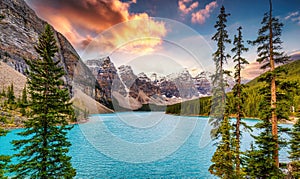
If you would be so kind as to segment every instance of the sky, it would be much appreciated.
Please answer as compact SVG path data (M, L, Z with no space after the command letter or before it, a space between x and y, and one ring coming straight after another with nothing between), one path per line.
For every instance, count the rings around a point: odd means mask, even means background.
M135 72L153 72L163 75L181 71L187 69L194 76L203 71L213 71L214 67L211 54L216 50L216 43L210 39L216 31L214 27L221 6L224 5L226 12L232 14L228 17L227 28L231 40L237 32L237 28L242 25L244 41L253 40L257 37L257 33L264 14L269 8L269 0L263 0L151 0L26 0L29 6L36 12L38 16L50 23L55 29L63 34L70 41L82 58L84 60L109 56L117 67L124 64L132 66ZM284 25L282 34L283 50L289 55L300 54L299 36L300 32L300 2L296 0L273 0L273 13ZM245 44L250 50L242 55L251 63L244 70L243 75L244 79L251 79L262 72L259 68L259 64L255 62L256 57L256 47ZM230 58L226 67L232 71L234 64ZM229 53L233 45L227 45L227 52Z

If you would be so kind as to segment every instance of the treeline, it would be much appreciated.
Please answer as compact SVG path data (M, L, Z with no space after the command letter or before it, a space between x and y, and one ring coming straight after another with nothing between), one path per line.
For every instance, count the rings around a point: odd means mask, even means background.
M1 112L0 119L0 126L9 127L9 128L14 127L18 127L22 126L24 120L26 119L28 110L27 106L28 102L27 92L26 85L24 88L22 92L21 96L17 97L15 95L13 82L11 85L6 88L8 89L3 88L0 94L0 114Z
M259 104L263 101L263 95L259 92L266 84L262 82L258 82L259 77L248 83L243 91L245 97L246 96L243 100L243 112L245 117L259 118L260 112ZM166 111L167 114L184 115L192 115L209 116L211 109L211 97L204 97L192 100L167 106ZM297 110L300 110L300 92L296 90L291 90L293 91L288 92L288 99L285 99L285 109L289 116L294 116ZM298 82L300 85L300 75L289 67L295 67L295 69L300 69L300 59L290 64L284 65L278 68L284 69L288 71L288 73L285 77L285 81L294 82ZM230 115L233 116L236 114L236 101L234 100L234 96L232 92L229 92L226 99Z
M201 115L205 116L209 115L210 111L211 103L211 97L205 97L201 98L192 100L167 106L166 111L167 114L184 115Z

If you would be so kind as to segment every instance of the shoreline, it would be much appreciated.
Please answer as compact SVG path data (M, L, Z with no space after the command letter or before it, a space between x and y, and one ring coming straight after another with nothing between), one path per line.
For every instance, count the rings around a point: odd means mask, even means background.
M1 126L1 128L5 130L10 130L21 129L25 128L24 125L14 126L12 127L8 125ZM68 125L74 125L83 124L89 122L89 121L88 117L87 119L76 121L78 122L68 122Z
M278 124L289 124L294 125L299 119L300 118L292 117L294 116L290 117L290 120L282 119L283 120L278 120ZM198 114L182 115L178 114L164 113L164 114L176 116L191 117L210 117L207 115L196 115ZM25 127L22 125L16 126L4 125L0 127L6 130L8 130L21 129ZM76 122L69 122L68 125L74 125L83 124L89 122L89 117L81 120L77 120ZM246 116L248 117L244 117L241 119L254 120L262 120L256 117L250 117ZM232 118L234 118L237 116L232 116L234 115L228 117ZM152 112L150 111L144 111L147 112ZM113 113L115 113L114 111ZM105 114L104 112L103 114Z
M292 125L296 124L296 122L300 119L293 116L291 116L290 115L289 120L283 119L278 120L278 124L292 124ZM175 114L169 113L165 113L165 114L177 116L193 117L209 117L209 115L203 115L193 114L185 115ZM241 119L256 120L261 120L260 118L254 117L250 117L246 116ZM230 118L236 118L236 116L232 115L230 116L228 117Z

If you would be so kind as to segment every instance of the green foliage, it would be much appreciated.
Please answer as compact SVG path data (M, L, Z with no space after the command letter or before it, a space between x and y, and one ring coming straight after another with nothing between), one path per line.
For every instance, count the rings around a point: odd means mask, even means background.
M24 90L23 88L21 99L19 103L20 111L23 116L27 115L26 114L26 109L28 105L27 92L27 88L25 84Z
M300 77L300 60L298 60L288 64L286 64L276 68L277 75L277 79L276 84L278 85L277 92L278 99L277 103L279 108L285 108L285 116L291 115L289 109L292 105L296 108L300 106L300 93L299 89ZM247 96L244 103L245 115L249 117L259 117L259 104L262 99L262 95L257 92L263 87L267 85L263 80L259 80L266 74L260 76L247 83L248 87L244 89ZM278 109L277 112L281 112L283 110ZM293 87L291 86L298 86L298 88ZM281 98L284 97L284 99Z
M0 95L3 97L6 97L6 93L4 88L3 86L2 91Z
M262 26L259 30L257 39L251 42L252 45L258 45L257 49L258 57L257 62L263 65L260 68L265 69L269 68L270 72L265 81L267 83L271 84L269 91L271 98L269 105L271 106L272 110L271 110L272 132L274 139L276 143L278 136L277 122L279 115L275 112L279 111L277 105L278 105L276 92L278 83L276 83L276 79L278 74L275 70L275 64L284 63L288 61L289 57L283 52L281 52L282 48L281 34L282 30L283 24L279 22L279 18L273 17L272 0L269 0L270 10L264 16L262 22L261 21ZM278 149L275 149L274 160L278 168L279 166ZM278 147L278 143L276 146Z
M231 57L225 51L225 43L231 43L226 28L227 17L230 15L225 12L224 6L222 6L220 10L220 14L218 15L218 19L214 27L218 30L212 38L212 40L216 41L218 47L216 51L213 55L214 60L216 68L215 74L212 77L212 83L213 87L212 92L213 95L211 100L211 104L210 123L213 128L211 131L211 135L217 139L221 139L217 143L217 148L211 160L212 164L209 168L210 173L219 177L226 179L232 178L235 174L235 170L233 162L234 158L234 152L232 149L232 140L231 127L229 121L228 107L226 109L226 96L225 92L226 82L224 79L224 75L229 75L228 71L224 70L224 64L227 63L227 58Z
M241 73L243 66L250 63L246 60L246 59L242 57L242 53L248 51L248 48L245 47L241 30L242 30L242 26L237 29L238 31L238 35L234 37L234 41L233 43L234 47L231 51L235 53L234 57L233 57L235 64L236 62L234 76L236 83L232 90L233 92L233 103L236 109L236 123L232 126L234 126L234 130L233 137L235 138L234 143L233 145L235 149L234 152L235 158L234 160L236 172L235 173L237 178L241 178L240 163L241 165L240 154L240 141L241 133L240 128L241 122L241 118L244 117L243 102L245 98L245 96L243 92L245 85L241 84Z
M251 44L254 45L258 45L257 51L258 55L257 63L258 62L262 64L261 68L263 69L270 68L271 66L270 58L272 57L274 60L275 64L280 64L286 63L289 59L289 58L285 53L280 51L282 48L281 34L282 32L283 23L280 23L278 18L272 16L272 5L269 12L265 13L262 22L261 21L262 26L259 30L257 39L253 41L247 41ZM270 44L270 39L272 42L272 44ZM270 49L270 46L272 46L272 49Z
M204 97L197 99L183 102L172 105L168 105L166 109L166 113L168 114L185 115L208 115L210 110L211 98L212 97Z
M262 120L264 121L259 122L255 127L261 130L259 136L253 136L255 139L255 148L252 144L250 151L249 149L245 154L245 165L244 167L246 174L252 178L274 178L278 179L283 178L283 174L280 170L275 164L273 156L274 156L274 151L277 149L276 144L277 143L274 139L272 133L272 127L271 123L267 120Z
M12 82L11 86L8 87L7 97L8 99L8 104L15 104L15 100L14 89L13 83Z
M215 72L212 76L212 83L213 87L212 92L212 99L211 114L210 114L212 117L210 123L211 121L212 126L216 129L220 126L220 123L223 119L225 111L225 97L226 99L225 89L226 83L224 79L224 75L229 75L228 71L224 71L224 64L227 63L227 59L231 56L225 52L226 47L225 46L226 43L231 43L231 39L230 41L226 27L227 17L231 15L225 12L225 9L223 5L220 10L220 14L218 15L218 19L214 27L218 30L217 31L212 38L212 40L217 42L217 49L213 54L213 58L216 67ZM212 130L212 135L214 135L216 130Z
M289 152L290 156L289 157L291 160L292 161L291 164L293 168L293 172L292 173L293 177L298 178L300 178L300 141L300 120L298 119L296 124L294 125L292 130L290 133L291 139L289 142L290 146L290 150ZM300 108L298 108L297 113L297 117L300 118Z
M230 125L228 117L224 117L219 128L218 129L217 133L222 135L221 136L221 140L217 142L217 148L211 160L213 164L209 167L209 172L212 174L224 179L230 179L235 177L235 172L234 165L233 160L234 162L234 152L232 149L231 129L232 129L231 125Z
M76 171L72 166L70 161L71 157L67 156L71 144L66 138L67 133L72 127L68 126L67 120L73 118L74 112L69 101L69 95L68 90L63 87L63 82L61 78L64 74L63 68L58 65L60 61L53 61L54 57L58 50L54 36L50 26L46 24L45 31L40 35L38 44L35 48L41 58L32 61L26 60L26 62L30 68L30 71L28 75L28 87L31 98L28 104L31 110L28 115L29 119L25 123L25 129L17 135L19 135L23 138L22 139L13 141L14 149L17 153L12 156L16 158L17 163L11 165L11 171L15 174L15 178L58 178L72 178L76 175Z
M26 105L28 102L27 95L27 91L26 87L27 89L26 84L22 92L22 94L21 103Z
M6 175L5 174L7 169L7 165L10 161L10 157L5 155L0 155L0 177L1 179L4 178L8 178L4 176ZM1 128L0 129L0 137L3 136L5 136L7 133L7 131Z
M6 17L2 14L0 14L0 21L4 19Z
M231 39L230 41L226 27L227 17L231 15L225 12L225 9L223 5L220 10L220 14L218 15L218 19L214 27L218 30L212 38L212 40L217 42L217 49L213 54L213 58L216 66L215 73L212 77L212 83L213 87L212 94L213 92L212 105L212 111L211 115L213 115L216 120L213 124L213 125L217 127L218 125L217 123L221 121L224 113L225 106L225 88L226 84L224 80L224 74L225 76L228 72L224 70L224 64L227 63L227 58L231 57L225 51L226 47L225 46L226 43L231 43Z
M250 117L259 118L259 114L260 110L259 109L259 105L262 100L262 96L259 92L258 94L259 88L257 87L258 88L252 87L248 87L243 90L245 98L243 98L243 108L244 116Z
M283 178L283 174L277 166L274 160L274 155L276 155L275 151L277 150L277 142L282 147L286 147L286 141L278 135L278 140L275 139L272 133L272 125L270 121L272 114L272 109L270 105L271 97L270 92L269 94L270 84L266 82L266 86L260 89L259 92L263 97L259 105L261 122L257 123L254 127L258 129L261 133L257 136L252 136L255 140L255 144L250 148L252 149L247 151L245 155L246 165L245 167L247 175L248 175L254 178ZM272 75L270 71L261 76L261 80L265 81L271 79ZM278 112L278 117L285 118L284 113ZM279 128L279 132L284 132L287 130L283 128Z
M254 79L248 83L244 87L242 96L245 96L242 100L244 117L248 117L259 118L260 108L259 110L259 105L263 99L263 95L259 93L260 89L267 85L266 82L259 80L261 76ZM281 83L296 83L300 84L300 60L277 67L276 70L281 71L286 71L289 73L283 74L280 78ZM300 107L300 93L299 88L291 88L287 91L282 91L278 86L278 92L289 96L284 100L279 99L278 103L288 103L284 105L278 105L285 107L286 112L291 115L288 109L292 104L295 108ZM200 110L199 115L207 115L210 113L210 109L211 97L207 97L184 102L182 103L195 103L190 105L196 106L198 102L200 105ZM229 107L229 114L236 114L236 103L233 97L233 93L228 93L226 100ZM188 105L182 105L180 103L176 104L167 106L166 112L172 114L177 114L177 115L181 114L181 109ZM192 112L185 115L193 114L197 114ZM279 81L276 82L279 83Z

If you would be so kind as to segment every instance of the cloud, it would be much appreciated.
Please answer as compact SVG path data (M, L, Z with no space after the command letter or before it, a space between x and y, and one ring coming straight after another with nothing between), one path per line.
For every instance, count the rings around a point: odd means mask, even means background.
M107 31L103 32L93 39L92 43L90 43L86 52L87 53L91 53L99 51L98 55L102 54L115 52L119 52L121 51L125 53L130 53L142 55L143 54L148 54L158 49L163 42L162 37L166 35L167 31L164 27L165 26L164 22L155 21L150 18L145 19L137 17L135 20L125 22L117 25Z
M193 4L190 4L192 2L192 0L179 0L178 3L178 7L179 11L183 13L185 15L189 13L194 10L194 9L198 7L199 3L197 1L192 3ZM189 4L191 5L188 6L190 7L187 7L188 5Z
M243 78L249 80L253 79L258 76L264 72L266 72L260 68L263 65L258 62L255 61L251 63L245 67L246 68L242 70L241 74Z
M297 17L293 18L292 17L292 21L298 23L296 24L300 25L300 16Z
M204 23L206 19L210 17L210 14L218 5L216 1L214 1L206 5L204 9L200 9L200 10L194 13L192 13L192 20L191 18L192 23L197 23L202 24Z
M131 4L136 2L136 0L125 2L118 0L50 0L27 0L27 2L35 11L39 16L49 22L55 29L64 34L76 49L80 51L86 48L87 45L100 33L108 29L117 24L132 20L138 20L134 23L130 23L122 28L118 29L121 31L112 33L111 41L106 43L111 46L108 48L115 48L121 42L131 39L138 32L140 37L149 35L149 32L152 32L151 37L155 37L159 41L167 34L166 28L162 22L158 22L149 17L148 13L130 13L129 10ZM153 43L148 40L140 40L135 43L135 48L139 47L142 51L144 48L151 49L160 44L159 42ZM145 29L145 22L147 22L147 29ZM137 19L145 19L144 21Z
M289 55L291 60L299 60L300 58L300 50L298 50L291 52Z
M299 26L300 24L300 15L299 11L294 12L289 13L289 15L288 15L283 19L287 20L291 20L292 22L296 22Z
M297 11L295 12L288 13L290 14L286 16L285 19L286 20L287 20L295 16L298 16L299 14L299 12Z

